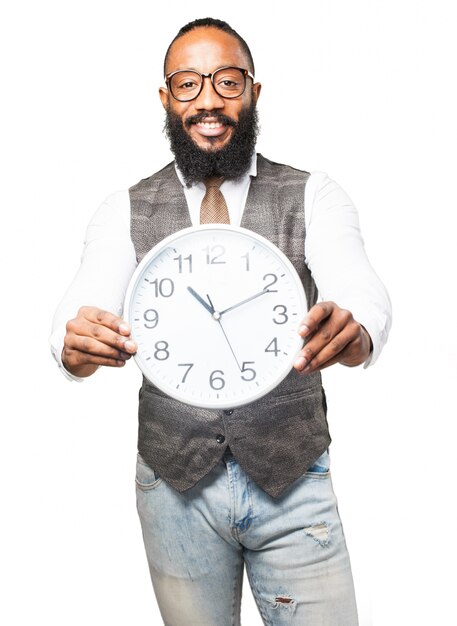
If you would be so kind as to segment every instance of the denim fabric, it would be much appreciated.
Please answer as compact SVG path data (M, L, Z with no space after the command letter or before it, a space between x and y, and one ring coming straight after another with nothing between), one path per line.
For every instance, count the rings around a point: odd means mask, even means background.
M330 477L329 458L327 452L279 498L272 498L256 486L230 454L193 488L183 493L176 491L158 476L139 455L137 465L137 503L152 581L165 626L239 626L243 570L245 563L251 588L264 623L270 626L356 626L358 622L350 564Z

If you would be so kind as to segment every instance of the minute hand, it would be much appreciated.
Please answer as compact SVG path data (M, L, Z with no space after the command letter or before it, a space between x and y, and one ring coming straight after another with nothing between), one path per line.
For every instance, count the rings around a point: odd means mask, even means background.
M244 304L265 294L270 293L270 290L265 290L265 289L235 304L220 312L221 316L227 312L228 312Z

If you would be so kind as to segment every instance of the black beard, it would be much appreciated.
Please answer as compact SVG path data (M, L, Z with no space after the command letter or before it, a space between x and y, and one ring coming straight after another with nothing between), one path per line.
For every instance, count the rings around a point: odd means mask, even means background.
M207 117L233 127L232 135L228 143L218 150L206 150L201 148L193 141L184 127L181 118L169 109L167 110L164 130L170 142L170 147L180 171L188 187L209 177L220 176L229 180L237 179L246 173L249 169L254 151L259 130L257 109L254 103L240 112L238 122L222 114L206 111L188 118L184 123L188 129L192 123L203 120Z

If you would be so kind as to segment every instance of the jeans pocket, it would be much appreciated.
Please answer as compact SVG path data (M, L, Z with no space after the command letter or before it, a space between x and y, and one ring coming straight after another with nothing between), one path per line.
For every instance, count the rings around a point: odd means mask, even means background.
M311 477L318 478L324 478L330 475L330 459L328 451L325 451L308 469L306 472L306 475Z
M159 485L162 481L162 479L158 473L145 462L139 454L137 456L136 472L135 481L138 488L144 491L147 491L153 489Z

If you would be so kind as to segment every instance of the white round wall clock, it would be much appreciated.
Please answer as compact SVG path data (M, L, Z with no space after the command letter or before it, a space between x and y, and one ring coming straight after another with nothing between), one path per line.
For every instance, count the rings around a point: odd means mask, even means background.
M279 384L290 371L303 342L297 331L308 307L304 290L297 272L285 255L271 242L247 229L219 224L210 224L184 229L164 239L147 254L137 268L127 290L124 311L138 349L134 358L145 376L163 392L180 401L194 406L213 409L229 409L247 404L263 396Z

